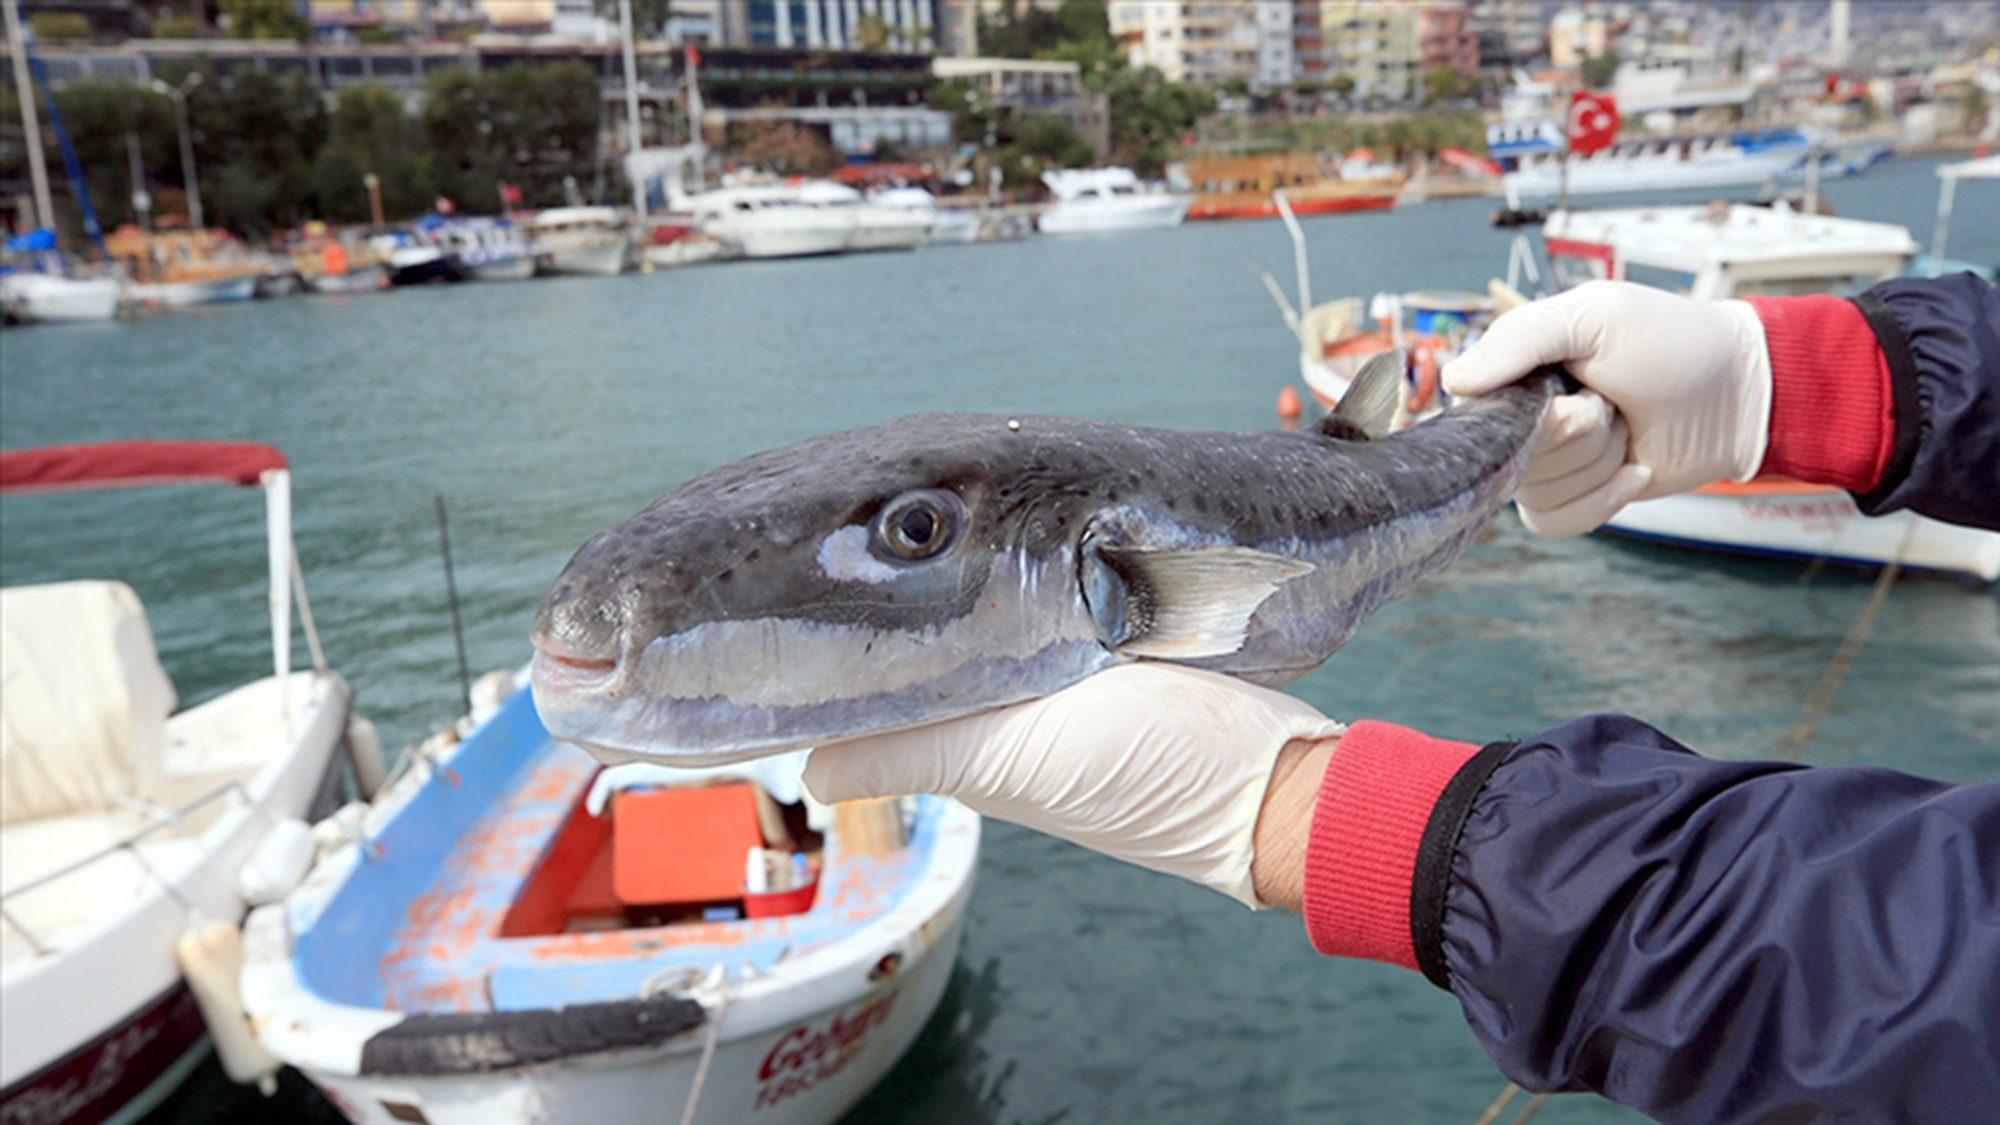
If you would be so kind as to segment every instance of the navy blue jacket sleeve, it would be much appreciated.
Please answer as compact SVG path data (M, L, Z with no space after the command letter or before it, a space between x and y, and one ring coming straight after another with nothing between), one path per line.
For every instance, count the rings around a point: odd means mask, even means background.
M1439 964L1475 1033L1506 1075L1529 1090L1592 1090L1665 1121L1993 1122L2000 1113L2000 785L1951 786L1880 769L1705 760L1630 717L1593 715L1522 743L1488 748L1488 774L1453 815L1433 814L1417 865L1415 898L1441 887L1435 932L1414 915L1419 957Z
M1856 499L1864 512L1878 514L1905 508L1954 523L2000 530L2000 290L1968 272L1935 279L1897 279L1873 287L1855 301L1877 337L1890 370L1897 430L1891 459L1876 489Z

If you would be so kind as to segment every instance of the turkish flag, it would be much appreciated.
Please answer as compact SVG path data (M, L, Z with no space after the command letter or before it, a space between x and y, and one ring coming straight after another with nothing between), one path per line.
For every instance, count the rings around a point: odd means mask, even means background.
M1614 96L1608 93L1579 91L1573 95L1569 115L1568 136L1570 151L1580 155L1586 155L1610 146L1615 140L1620 120Z

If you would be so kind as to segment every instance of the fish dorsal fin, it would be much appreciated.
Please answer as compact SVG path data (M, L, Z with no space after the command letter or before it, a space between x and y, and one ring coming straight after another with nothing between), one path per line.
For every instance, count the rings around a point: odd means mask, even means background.
M1284 582L1313 571L1312 563L1244 547L1169 549L1101 545L1094 550L1108 572L1094 575L1089 587L1096 593L1089 598L1102 641L1120 655L1174 660L1226 655L1242 648L1252 615Z
M1399 349L1375 355L1363 365L1340 400L1335 410L1319 423L1319 429L1324 435L1345 440L1376 440L1388 433L1404 391L1405 358Z

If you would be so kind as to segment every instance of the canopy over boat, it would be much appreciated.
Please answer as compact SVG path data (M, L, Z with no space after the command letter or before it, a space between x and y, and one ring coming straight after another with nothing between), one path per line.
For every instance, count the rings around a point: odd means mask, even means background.
M131 441L63 445L0 451L0 494L198 484L262 487L266 495L270 611L274 671L283 692L291 670L291 598L296 580L291 529L290 474L285 456L273 446L241 441ZM291 701L285 695L283 707L289 714ZM308 639L318 648L309 628Z
M274 447L255 443L226 441L129 441L0 451L0 493L212 483L239 486L263 485L265 472L289 468L283 454Z

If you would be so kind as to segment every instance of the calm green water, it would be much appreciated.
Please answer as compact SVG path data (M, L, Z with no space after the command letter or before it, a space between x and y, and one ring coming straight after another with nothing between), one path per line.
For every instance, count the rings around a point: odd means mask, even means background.
M473 672L521 664L530 614L573 548L675 483L732 457L811 434L923 409L1042 412L1184 428L1267 428L1279 386L1296 377L1296 349L1248 262L1292 283L1290 242L1276 222L850 258L715 266L643 276L467 286L220 308L126 324L0 333L0 446L136 437L246 438L278 444L294 462L298 542L326 649L394 747L418 740L459 708L433 501L445 496ZM1251 914L1212 894L1004 825L992 825L955 985L917 1049L852 1119L895 1122L1473 1121L1502 1085L1446 996L1404 970L1318 959L1294 917ZM1865 579L1587 540L1540 542L1508 520L1458 564L1379 616L1329 664L1293 689L1335 716L1386 718L1473 742L1529 734L1587 710L1628 710L1717 755L1768 754L1867 598ZM267 667L259 498L250 492L177 491L12 498L0 505L0 575L10 584L83 576L123 576L147 602L164 661L189 702ZM1873 761L1964 781L2000 776L2000 601L1947 582L1911 579L1897 589L1807 758L1819 762ZM1317 297L1419 287L1476 288L1504 268L1507 240L1486 226L1487 200L1307 221ZM1903 162L1827 189L1843 215L1901 221L1927 242L1937 190L1931 162ZM159 1116L174 1122L336 1118L294 1075L274 1102L226 1086L212 1063ZM1968 186L1952 231L1954 256L2000 262L2000 196ZM1631 1120L1592 1098L1555 1099L1538 1122Z

